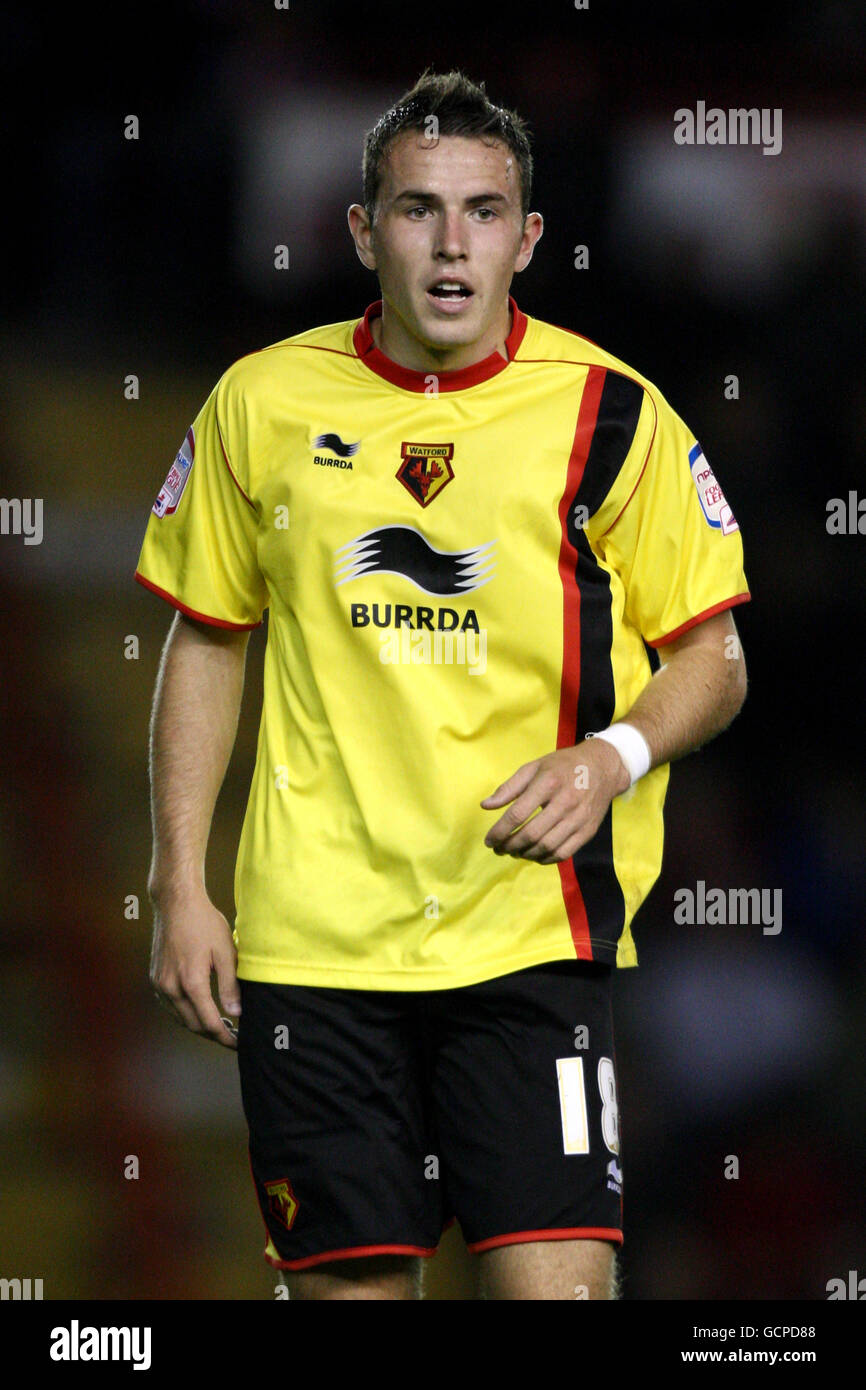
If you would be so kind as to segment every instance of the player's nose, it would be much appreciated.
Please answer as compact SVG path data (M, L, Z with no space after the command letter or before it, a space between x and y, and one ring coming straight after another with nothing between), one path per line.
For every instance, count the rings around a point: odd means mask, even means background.
M436 241L434 248L436 254L451 259L466 256L465 224L461 215L455 211L446 213L438 220Z

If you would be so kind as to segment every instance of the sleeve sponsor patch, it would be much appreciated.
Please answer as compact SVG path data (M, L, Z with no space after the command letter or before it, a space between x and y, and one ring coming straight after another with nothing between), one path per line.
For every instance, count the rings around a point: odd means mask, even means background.
M185 487L193 464L195 452L195 437L192 425L188 431L183 444L170 468L165 481L153 505L152 511L159 518L175 512Z
M723 536L739 530L738 524L730 508L699 443L696 443L688 454L691 473L705 519L710 527L720 530Z

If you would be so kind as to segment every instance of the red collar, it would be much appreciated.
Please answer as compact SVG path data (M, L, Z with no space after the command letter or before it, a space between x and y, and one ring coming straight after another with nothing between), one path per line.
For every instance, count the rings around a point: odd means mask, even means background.
M382 314L382 300L376 301L369 306L354 330L353 345L358 356L373 372L401 388L423 393L429 391L430 375L436 375L439 391L454 391L477 385L495 376L509 365L522 341L527 327L527 319L510 295L508 301L512 316L512 326L505 345L508 355L508 361L496 351L480 361L463 368L436 373L408 368L397 363L385 355L375 344L371 328L371 321Z

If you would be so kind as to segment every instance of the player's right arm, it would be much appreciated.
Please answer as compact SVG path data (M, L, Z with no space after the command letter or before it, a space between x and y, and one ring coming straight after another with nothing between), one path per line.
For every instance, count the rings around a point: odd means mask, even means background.
M214 973L223 1013L236 1016L240 1013L240 993L236 973L237 955L228 921L211 902L205 886L205 858L213 812L235 741L243 688L249 631L235 631L195 621L178 613L169 631L156 683L151 723L150 762L153 854L147 889L155 912L150 977L160 999L186 1027L231 1048L237 1047L210 990Z

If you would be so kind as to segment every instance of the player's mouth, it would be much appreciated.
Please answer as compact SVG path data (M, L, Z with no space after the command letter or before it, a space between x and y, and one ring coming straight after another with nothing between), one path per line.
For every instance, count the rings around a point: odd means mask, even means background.
M427 289L426 294L428 301L434 304L439 311L449 315L461 313L474 297L474 292L463 280L444 276L438 279Z

